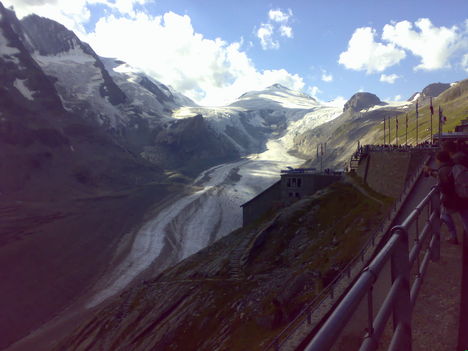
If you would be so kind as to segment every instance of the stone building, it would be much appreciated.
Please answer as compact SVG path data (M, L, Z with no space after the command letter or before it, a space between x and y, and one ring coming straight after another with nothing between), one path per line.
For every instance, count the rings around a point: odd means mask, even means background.
M300 199L305 196L311 195L320 189L324 188L340 179L341 173L336 172L320 173L312 169L297 169L293 170L281 171L281 199L284 204L289 204Z
M243 212L243 226L247 225L264 216L269 211L284 206L288 205L306 196L311 195L317 191L337 181L341 178L341 173L337 172L320 173L312 169L291 169L281 171L281 179L249 201L241 205Z

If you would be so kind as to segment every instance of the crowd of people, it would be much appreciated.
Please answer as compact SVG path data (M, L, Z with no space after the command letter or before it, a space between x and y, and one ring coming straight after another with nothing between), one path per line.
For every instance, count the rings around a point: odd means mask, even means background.
M356 158L360 155L365 154L369 152L382 152L391 151L404 152L416 150L425 150L429 149L431 150L439 147L439 144L428 142L430 141L425 141L414 146L406 144L396 145L385 144L369 145L360 145L354 155Z

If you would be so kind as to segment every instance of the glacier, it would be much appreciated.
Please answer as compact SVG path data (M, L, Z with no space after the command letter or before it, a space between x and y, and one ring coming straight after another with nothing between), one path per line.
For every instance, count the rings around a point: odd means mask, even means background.
M266 142L265 151L246 155L240 161L218 165L202 172L193 182L194 186L202 189L192 194L176 199L153 218L146 222L135 236L130 252L100 284L100 288L90 301L87 307L93 307L121 291L134 279L157 260L158 264L157 270L160 271L193 254L236 229L242 225L242 210L240 206L280 179L280 170L289 167L298 167L305 161L288 153L295 135L308 129L312 129L339 116L342 112L342 107L333 107L322 104L302 94L281 88L271 87L267 91L245 94L234 104L224 107L183 107L174 113L176 118L182 118L201 112L218 132L222 133L227 125L238 123L239 112L246 112L251 109L260 110L267 106L271 109L270 113L286 115L288 126L280 135L275 135ZM258 115L254 117L255 123L262 124L266 122ZM171 253L166 257L162 256L163 251Z

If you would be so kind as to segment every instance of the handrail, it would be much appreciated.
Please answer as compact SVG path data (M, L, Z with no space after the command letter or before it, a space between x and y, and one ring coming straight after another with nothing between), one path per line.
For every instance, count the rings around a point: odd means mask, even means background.
M430 258L434 261L439 258L440 246L440 204L438 187L434 187L410 214L401 225L392 228L392 235L380 252L376 255L320 329L306 348L305 351L321 351L328 350L337 340L339 335L353 315L365 295L369 294L372 306L372 288L379 275L381 269L387 262L391 263L392 286L385 299L375 319L370 315L369 323L371 327L359 350L376 350L380 336L386 323L392 311L394 323L394 332L389 350L411 350L411 319L412 307L417 297ZM430 214L428 222L431 231L429 248L424 257L421 267L418 262L416 279L410 287L410 273L412 266L408 246L409 229L412 224L417 222L422 211L425 206L430 206ZM416 244L424 239L416 229ZM414 255L419 255L422 245L415 245Z
M263 349L264 351L271 350L278 350L299 327L306 323L310 330L311 318L312 313L329 297L333 300L336 295L334 289L343 278L352 279L351 273L359 263L364 264L364 260L370 249L374 248L378 239L391 229L390 226L401 207L405 202L408 195L409 195L421 174L425 165L430 160L431 156L428 156L421 164L413 176L407 181L400 197L396 202L386 222L381 225L379 230L371 235L360 251L321 292L298 313L294 319L287 324L285 328Z

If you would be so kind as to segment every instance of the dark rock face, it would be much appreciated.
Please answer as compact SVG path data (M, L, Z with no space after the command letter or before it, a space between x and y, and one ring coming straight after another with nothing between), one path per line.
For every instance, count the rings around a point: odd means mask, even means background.
M212 165L233 160L239 156L232 144L225 139L216 134L205 121L201 114L193 117L173 121L167 124L162 129L153 131L152 146L146 146L143 156L147 159L158 164L164 164L166 167L178 169L189 175L195 175Z
M54 21L35 15L31 15L26 17L21 21L23 29L30 40L32 45L32 48L38 51L40 55L48 56L49 55L55 55L72 50L76 48L82 48L82 43L73 32L68 30L62 25ZM43 34L47 32L47 36Z
M427 97L436 97L440 95L441 93L450 88L450 84L446 83L434 83L427 86L423 89L422 94Z
M0 2L0 35L8 44L9 50L0 56L0 211L3 217L0 226L0 280L5 288L0 290L0 299L3 303L0 321L0 350L28 334L59 313L93 284L113 255L113 245L143 219L139 217L166 192L166 186L157 184L163 178L161 169L125 149L116 138L95 122L96 118L87 119L81 114L64 110L52 78L48 77L30 54L32 48L27 49L22 26L12 11L5 9ZM66 33L62 35L65 45L40 43L44 50L55 52L81 44ZM151 181L155 185L152 197L141 192L138 199L128 197L112 198L118 192L130 194L138 187L146 187ZM137 209L141 200L147 204Z
M62 25L52 20L35 15L30 15L21 20L21 27L29 40L24 40L27 46L32 46L28 48L31 52L37 50L42 56L52 56L72 50L76 49L80 49L86 54L92 56L95 60L94 65L100 69L103 78L103 82L100 87L101 96L108 97L110 102L114 105L120 104L126 101L126 96L114 82L94 51L88 44L81 42L79 38L71 31Z
M139 84L152 93L156 96L159 101L168 102L174 102L174 99L171 92L167 89L166 90L166 94L155 84L149 79L146 77L142 77L139 83Z
M344 106L343 112L349 110L356 111L360 111L371 107L377 105L383 105L384 103L375 95L371 93L364 92L360 92L353 95L347 102Z

